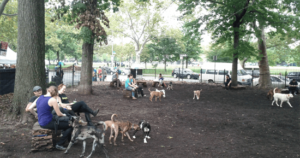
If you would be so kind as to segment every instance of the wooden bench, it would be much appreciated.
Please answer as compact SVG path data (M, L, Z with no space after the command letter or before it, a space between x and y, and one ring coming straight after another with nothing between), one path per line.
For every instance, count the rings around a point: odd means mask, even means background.
M145 81L141 81L137 80L136 82L139 87L140 82L142 85L144 86L142 87L147 87L147 82Z
M238 85L236 86L231 86L230 90L231 89L237 90L246 89L246 86L244 85ZM225 88L225 85L222 85L222 88Z
M123 98L132 98L132 91L131 91L124 89L122 93L123 93ZM137 99L138 93L137 95L137 90L135 90L135 96Z
M159 83L159 81L153 81L152 83L152 87L156 87Z
M56 142L56 135L54 130L45 129L41 128L38 122L36 122L33 126L32 131L31 152L38 151L51 151L55 148Z

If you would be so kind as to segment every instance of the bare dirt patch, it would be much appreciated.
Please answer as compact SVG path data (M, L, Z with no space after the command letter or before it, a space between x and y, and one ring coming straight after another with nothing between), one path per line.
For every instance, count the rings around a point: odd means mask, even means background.
M145 145L143 141L142 131L137 133L137 137L134 142L130 142L126 137L124 143L121 143L121 136L119 135L117 141L118 146L113 146L108 144L108 138L106 138L107 149L111 158L117 158L121 157L126 158L155 158L169 158L223 157L233 158L250 157L284 157L295 158L300 156L299 147L300 119L299 110L300 96L298 95L290 100L293 107L291 109L285 102L282 109L276 106L271 107L271 102L266 97L267 91L263 91L253 88L248 88L245 90L233 90L227 91L218 86L194 84L174 84L174 91L166 91L166 98L163 98L161 102L149 102L149 93L148 88L144 88L147 97L136 100L122 99L122 89L108 88L108 84L101 83L101 85L93 87L94 91L94 95L86 96L79 95L69 87L67 94L70 100L85 101L88 105L94 109L99 108L100 111L97 117L92 118L94 121L109 120L112 113L118 114L118 119L128 120L134 123L138 123L142 119L148 120L151 124L152 128L151 137ZM12 127L12 125L2 120L0 131L0 142L0 157L54 157L79 157L82 150L82 142L75 144L69 151L67 155L60 151L29 153L31 142L31 125L25 125L13 126L13 128L3 128L7 126ZM200 100L193 100L193 90L202 89ZM92 157L105 157L101 150L96 150ZM86 155L91 151L92 140L87 142ZM150 84L147 85L151 90L155 90ZM107 132L105 137L109 137L109 132Z

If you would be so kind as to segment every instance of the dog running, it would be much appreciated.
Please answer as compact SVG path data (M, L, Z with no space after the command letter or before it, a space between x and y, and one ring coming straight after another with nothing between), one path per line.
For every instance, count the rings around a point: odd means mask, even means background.
M203 90L201 89L202 90L198 90L194 91L194 98L193 98L194 100L196 96L197 100L199 100L201 91Z
M92 147L92 150L89 156L86 157L89 158L90 158L93 153L94 152L97 145L99 145L105 154L106 156L106 158L108 158L107 151L104 147L104 135L105 135L104 131L106 130L106 126L104 122L102 121L98 122L97 125L93 126L82 126L82 122L83 123L80 117L74 116L72 118L73 123L72 124L73 130L70 143L69 144L65 152L64 153L66 154L73 144L78 140L83 140L83 150L81 155L79 156L82 157L83 157L85 152L86 146L86 139L90 138L94 139ZM96 126L100 124L104 125L104 129L102 130Z
M154 96L155 98L155 100L156 102L158 97L161 102L161 96L165 95L164 94L161 90L160 92L154 91L150 91L150 88L148 89L150 93L149 101L150 99L151 103Z
M274 99L272 103L272 107L275 101L276 103L276 105L279 106L278 104L278 100L279 100L281 101L280 106L281 107L282 107L282 103L285 102L287 102L290 107L292 108L292 106L289 101L290 98L293 98L293 95L291 94L285 94L279 93L275 93L277 88L274 88L273 92L274 94Z
M135 139L136 137L135 135L137 131L142 130L144 134L144 143L147 143L147 139L150 139L150 136L149 136L151 129L150 123L145 121L146 120L141 120L138 125L140 126L136 129L135 130L133 134L133 138Z

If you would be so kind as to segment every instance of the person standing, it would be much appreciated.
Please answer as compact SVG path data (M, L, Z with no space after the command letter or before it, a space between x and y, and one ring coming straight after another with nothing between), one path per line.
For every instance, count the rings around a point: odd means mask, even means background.
M226 78L224 83L225 85L226 90L230 89L231 87L231 79L228 74L227 76L226 74Z
M103 80L104 82L107 76L107 72L106 69L104 69L102 70L103 74Z
M98 71L98 75L100 82L102 79L102 71L101 66L99 66Z
M295 79L291 79L293 80L289 83L289 85L288 89L290 94L292 94L294 91L294 95L296 95L296 93L300 93L297 91L299 91L298 87L298 83Z

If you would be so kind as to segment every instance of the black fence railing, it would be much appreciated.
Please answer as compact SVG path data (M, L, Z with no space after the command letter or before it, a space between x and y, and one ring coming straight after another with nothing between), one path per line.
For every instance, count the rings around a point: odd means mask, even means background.
M53 84L58 85L62 83L68 86L70 86L79 85L80 79L81 68L75 67L75 65L73 65L68 67L62 68L60 65L59 67L57 66L51 69L48 69L48 73L49 83Z

